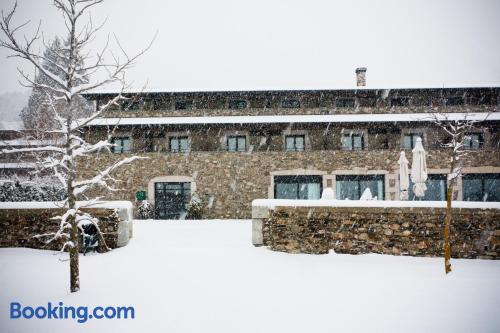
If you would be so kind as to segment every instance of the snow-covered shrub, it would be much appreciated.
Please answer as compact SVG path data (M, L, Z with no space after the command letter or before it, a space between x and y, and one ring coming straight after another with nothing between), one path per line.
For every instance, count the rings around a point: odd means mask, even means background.
M0 184L0 202L11 202L34 201L59 201L63 200L67 197L65 188L60 185L27 181L22 182L18 181L5 181Z
M198 196L196 192L194 192L189 203L186 208L187 214L186 218L189 219L200 219L202 218L203 210L203 203L200 197Z
M145 200L141 200L139 203L138 214L139 219L150 219L154 218L154 210L153 206L149 201Z

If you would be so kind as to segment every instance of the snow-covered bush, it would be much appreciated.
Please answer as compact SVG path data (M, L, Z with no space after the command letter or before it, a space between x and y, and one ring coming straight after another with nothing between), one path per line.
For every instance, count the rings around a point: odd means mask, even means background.
M154 208L152 204L148 201L146 200L142 200L139 202L138 215L139 219L150 219L154 218Z
M203 203L201 199L197 194L198 193L194 192L189 203L186 208L187 213L186 218L189 219L201 219L203 214Z
M11 202L34 201L59 201L64 200L67 196L66 189L59 185L45 183L12 181L7 181L0 183L0 202Z

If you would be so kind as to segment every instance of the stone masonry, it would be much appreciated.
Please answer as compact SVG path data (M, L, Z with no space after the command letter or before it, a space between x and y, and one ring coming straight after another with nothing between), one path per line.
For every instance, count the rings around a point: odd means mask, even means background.
M53 233L59 229L59 222L52 219L53 216L60 215L64 212L58 209L0 209L0 247L22 247L51 250L61 250L62 244L57 241L46 243L48 237L36 237L34 236ZM99 226L103 234L104 239L108 247L113 248L118 247L119 229L121 221L117 213L112 209L96 208L85 209L99 219ZM100 248L104 245L100 243Z
M441 208L382 208L364 207L360 208L344 207L277 207L270 209L263 207L254 207L254 225L260 227L262 239L254 239L254 243L263 245L277 251L297 253L323 254L332 250L336 253L357 254L371 253L436 257L443 256L443 228L445 209ZM452 258L465 258L500 259L500 209L453 209L453 219L451 227Z

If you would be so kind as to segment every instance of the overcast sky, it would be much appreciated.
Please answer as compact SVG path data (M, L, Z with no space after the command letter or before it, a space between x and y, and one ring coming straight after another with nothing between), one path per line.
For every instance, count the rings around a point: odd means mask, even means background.
M133 51L145 46L158 30L158 36L153 46L128 75L138 88L148 81L148 89L165 91L216 90L308 89L351 88L355 87L354 68L361 66L367 66L367 88L467 86L500 86L500 0L418 0L414 1L364 0L337 1L329 0L247 0L176 0L108 0L102 5L94 8L93 17L96 22L108 17L103 33L116 33L127 50ZM48 0L19 0L18 23L28 19L41 20L46 39L64 31L60 15ZM20 90L16 68L18 61L6 58L9 52L0 48L0 93ZM12 0L0 0L0 7L4 10L12 5ZM29 33L37 26L33 22L25 32Z

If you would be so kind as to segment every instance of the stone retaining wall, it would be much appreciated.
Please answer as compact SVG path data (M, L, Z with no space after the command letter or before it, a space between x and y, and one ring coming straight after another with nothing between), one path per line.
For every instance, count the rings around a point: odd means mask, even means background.
M336 207L278 207L271 209L264 207L253 207L253 245L263 245L277 251L300 253L323 254L333 250L337 253L357 254L372 253L434 257L443 255L443 228L445 208L412 208ZM500 209L478 209L454 208L451 232L452 258L464 258L500 259Z
M24 247L40 249L59 250L62 248L62 243L55 241L46 244L47 237L35 237L33 236L52 233L58 230L59 222L51 218L64 212L60 209L0 209L0 247ZM131 221L122 221L115 209L97 208L85 209L99 220L99 226L103 234L104 239L108 247L115 248L126 245L131 235Z

